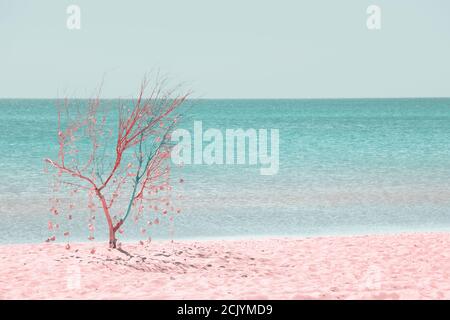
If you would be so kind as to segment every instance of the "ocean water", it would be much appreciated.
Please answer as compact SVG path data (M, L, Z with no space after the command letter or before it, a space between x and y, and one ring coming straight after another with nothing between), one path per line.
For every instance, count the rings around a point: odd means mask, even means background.
M278 174L270 176L260 175L258 167L247 165L188 165L174 170L174 175L184 178L185 182L177 191L184 197L178 203L182 210L172 223L165 221L147 232L153 237L178 239L220 237L302 236L323 235L381 233L408 231L450 231L450 99L337 99L333 100L208 100L192 101L180 126L192 130L194 121L202 121L204 130L216 127L224 132L228 128L280 129L280 168ZM43 242L48 236L47 223L51 217L49 199L53 196L50 186L51 176L44 172L44 157L55 157L57 150L55 100L6 100L0 102L0 243ZM72 241L87 240L87 213L80 209L70 227ZM133 240L142 237L130 219L122 239ZM96 237L101 240L106 237L103 217L98 213ZM104 104L114 105L118 101L108 100Z

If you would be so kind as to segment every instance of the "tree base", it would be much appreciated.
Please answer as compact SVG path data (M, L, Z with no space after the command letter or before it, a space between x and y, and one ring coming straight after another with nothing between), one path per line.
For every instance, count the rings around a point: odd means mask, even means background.
M109 247L114 249L117 248L117 239L112 239L114 240L110 240L109 243Z

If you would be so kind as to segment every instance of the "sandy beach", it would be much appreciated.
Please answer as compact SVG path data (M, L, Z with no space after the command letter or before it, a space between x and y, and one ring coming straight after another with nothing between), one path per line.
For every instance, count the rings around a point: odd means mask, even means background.
M156 242L145 244L123 244L124 252L108 249L104 243L91 243L71 244L70 250L59 244L0 245L0 299L7 299L450 299L450 233L426 233L421 234L410 234L290 239L230 240Z

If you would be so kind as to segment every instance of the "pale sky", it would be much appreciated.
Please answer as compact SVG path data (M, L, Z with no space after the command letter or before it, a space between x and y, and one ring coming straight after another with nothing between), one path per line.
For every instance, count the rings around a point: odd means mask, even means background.
M200 98L320 98L450 96L450 1L446 0L248 0L149 0L144 1L40 0L0 0L0 98L54 98L60 91L79 97L87 97L106 74L103 97L116 98L134 94L144 73L156 69L171 75L173 80L186 83ZM371 31L366 28L366 9L371 3L381 7L381 30ZM79 5L81 12L81 30L68 30L66 26L66 7L71 4Z

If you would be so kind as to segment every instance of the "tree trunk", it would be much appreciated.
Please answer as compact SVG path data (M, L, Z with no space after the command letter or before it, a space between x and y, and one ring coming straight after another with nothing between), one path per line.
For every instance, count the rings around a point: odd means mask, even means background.
M97 188L96 193L101 202L104 213L108 224L109 234L109 247L112 248L116 248L117 241L116 237L116 233L117 229L115 229L109 212L109 208L108 207L105 199L101 192L100 192Z
M115 231L111 229L109 231L109 247L112 248L116 248L117 240L115 236Z

